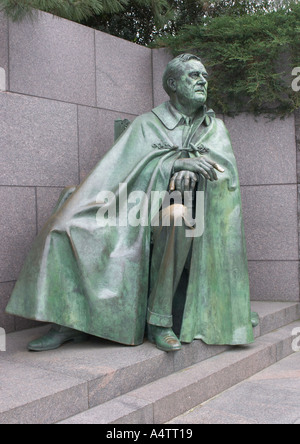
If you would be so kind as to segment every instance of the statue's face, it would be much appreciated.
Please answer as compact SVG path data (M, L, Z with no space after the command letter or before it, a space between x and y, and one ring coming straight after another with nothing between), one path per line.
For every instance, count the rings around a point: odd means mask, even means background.
M179 101L183 104L190 102L192 102L201 106L206 102L207 98L207 90L208 84L207 79L208 75L206 70L204 66L200 61L193 59L183 64L182 72L176 81L176 94Z

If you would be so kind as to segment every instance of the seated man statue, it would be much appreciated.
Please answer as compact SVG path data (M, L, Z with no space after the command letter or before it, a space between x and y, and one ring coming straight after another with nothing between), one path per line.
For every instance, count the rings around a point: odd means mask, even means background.
M135 119L88 176L77 188L63 197L52 215L36 239L25 263L7 307L7 313L54 324L49 333L27 345L29 350L40 351L54 349L69 341L82 341L90 335L129 345L138 345L143 342L146 330L149 340L163 351L175 351L198 338L209 344L224 344L239 345L253 342L253 321L251 316L247 262L239 183L236 163L228 133L222 121L206 108L207 92L207 72L200 59L193 55L183 54L171 61L165 71L162 83L171 100ZM197 213L197 192L204 196L202 211L204 230L197 236L197 216L191 224L186 216L188 207L183 200L163 207L159 205L156 220L150 205L153 192L170 192L193 193L192 205L193 214ZM182 309L178 334L173 329L174 296L178 289ZM180 283L186 277L184 291Z

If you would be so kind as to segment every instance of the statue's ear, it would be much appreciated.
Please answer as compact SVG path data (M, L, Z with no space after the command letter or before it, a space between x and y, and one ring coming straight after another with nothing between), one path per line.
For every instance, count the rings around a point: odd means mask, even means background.
M173 92L175 93L177 89L177 83L175 79L173 78L169 78L167 82L168 84L169 89Z

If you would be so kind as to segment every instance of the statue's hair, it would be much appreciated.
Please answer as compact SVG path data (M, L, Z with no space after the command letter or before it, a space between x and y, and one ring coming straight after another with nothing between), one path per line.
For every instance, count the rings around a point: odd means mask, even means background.
M171 91L168 84L168 80L171 78L176 79L178 79L181 73L182 68L183 64L188 62L191 60L197 60L201 62L202 63L201 59L198 56L190 54L181 54L169 62L167 66L163 75L163 86L168 95L170 95Z

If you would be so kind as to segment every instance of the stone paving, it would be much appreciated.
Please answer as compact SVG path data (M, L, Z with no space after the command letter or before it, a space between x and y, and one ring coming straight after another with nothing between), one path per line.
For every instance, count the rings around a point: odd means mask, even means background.
M273 365L223 393L188 412L172 420L170 423L175 424L300 424L300 353L298 352Z

